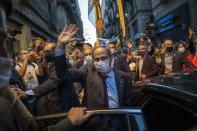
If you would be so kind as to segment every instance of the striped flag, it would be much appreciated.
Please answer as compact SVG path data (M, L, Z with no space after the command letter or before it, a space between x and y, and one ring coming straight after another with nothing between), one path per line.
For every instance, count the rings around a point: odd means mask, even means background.
M100 5L100 0L89 0L88 3L88 18L94 26L95 26L99 37L102 36L103 32L103 24Z
M118 38L108 39L98 38L98 41L104 45L104 46L108 46L109 43L115 43L116 47L118 48L120 42Z
M122 3L122 0L117 0L118 9L119 11L120 21L122 28L123 38L123 42L125 38L125 27L124 14Z
M103 32L103 24L101 12L100 4L100 0L97 0L95 4L95 17L96 25L96 29L98 33L98 36L102 36Z

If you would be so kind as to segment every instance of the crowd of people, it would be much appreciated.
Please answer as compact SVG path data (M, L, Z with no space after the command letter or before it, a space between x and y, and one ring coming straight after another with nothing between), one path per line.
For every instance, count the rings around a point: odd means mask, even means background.
M0 102L6 109L0 109L1 114L6 110L5 114L14 115L12 119L8 118L10 122L11 119L16 126L9 126L12 128L27 130L37 130L31 114L38 115L50 114L60 112L69 112L67 119L54 126L50 126L47 130L58 130L69 129L82 123L93 114L85 114L86 109L104 108L132 107L132 103L130 91L132 88L132 83L165 74L197 68L197 39L194 28L190 28L188 41L175 43L170 39L165 39L160 49L155 47L150 38L146 37L141 38L137 49L132 47L135 45L130 41L126 41L125 44L127 48L126 50L119 50L114 42L110 42L105 46L100 43L95 44L91 43L83 43L81 47L75 37L75 35L79 29L76 25L70 24L72 25L65 26L56 43L46 42L42 39L38 38L30 43L28 49L20 49L15 58L9 58L3 45L5 38L0 36L1 41L0 64L1 69L0 73L0 91L1 97ZM4 5L0 6L1 11L8 15L9 8L3 8ZM2 25L1 36L6 36L6 26ZM16 121L24 120L24 124L20 125ZM6 18L2 18L2 24L6 24ZM85 128L93 130L96 127L89 126ZM5 126L0 126L0 129L5 129ZM4 119L0 119L1 123Z
M104 108L115 108L127 106L132 106L129 91L132 87L132 83L165 74L187 70L197 67L197 56L196 54L197 40L194 27L189 29L189 37L188 42L182 43L184 42L175 43L169 39L164 40L161 48L156 48L149 38L141 38L137 49L133 49L133 43L129 41L124 42L128 50L118 50L116 43L110 42L105 46L101 43L94 44L94 48L91 43L84 43L80 46L74 35L77 31L76 25L69 25L64 28L58 39L57 43L50 43L44 42L41 38L37 38L35 41L30 43L30 47L27 49L22 49L16 54L16 58L12 60L12 66L11 70L13 75L10 80L10 88L14 89L32 114L39 115L49 114L59 112L69 111L73 107Z
M140 41L141 41L139 45L137 50L132 50L133 43L128 41L126 44L129 49L128 53L126 55L126 61L128 62L132 76L133 81L135 81L147 79L151 77L167 74L172 73L174 73L186 70L190 70L197 67L197 63L196 59L197 57L196 53L197 39L195 33L195 28L189 28L189 36L188 41L173 42L173 40L169 39L165 39L162 44L160 48L156 47L151 41L149 37L141 38Z

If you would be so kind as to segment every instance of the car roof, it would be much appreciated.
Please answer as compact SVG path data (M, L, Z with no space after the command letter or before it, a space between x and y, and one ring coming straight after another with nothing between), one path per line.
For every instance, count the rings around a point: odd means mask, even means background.
M173 73L169 74L158 77L156 77L146 84L145 84L146 86L144 88L145 90L154 91L170 96L183 100L196 105L197 107L197 71L189 71L191 72L185 71L187 72Z
M174 88L182 90L188 92L192 93L197 95L197 71L193 71L195 72L187 72L173 73L166 75L161 76L158 78L157 79L158 84L167 85Z

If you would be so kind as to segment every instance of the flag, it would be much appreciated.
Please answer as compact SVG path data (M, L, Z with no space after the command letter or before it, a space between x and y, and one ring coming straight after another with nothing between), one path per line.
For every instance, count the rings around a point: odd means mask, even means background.
M100 4L100 0L97 0L95 4L95 16L96 28L98 35L98 36L102 36L103 32L103 22L101 12Z
M123 36L123 40L124 42L125 34L125 26L124 17L124 13L122 4L122 0L117 0L118 9L119 11L120 21L122 29Z
M109 43L115 43L116 47L118 47L120 42L118 38L108 39L98 38L98 41L104 45L104 46L108 46Z
M100 0L88 0L88 18L90 21L94 26L95 27L96 27L97 32L99 36L102 36L103 32L103 24L100 5Z

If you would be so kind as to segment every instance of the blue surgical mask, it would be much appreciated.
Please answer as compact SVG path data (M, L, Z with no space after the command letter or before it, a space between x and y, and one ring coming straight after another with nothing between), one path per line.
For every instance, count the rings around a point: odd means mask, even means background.
M99 72L104 74L108 72L110 70L109 61L101 61L97 62L94 62L95 67Z

